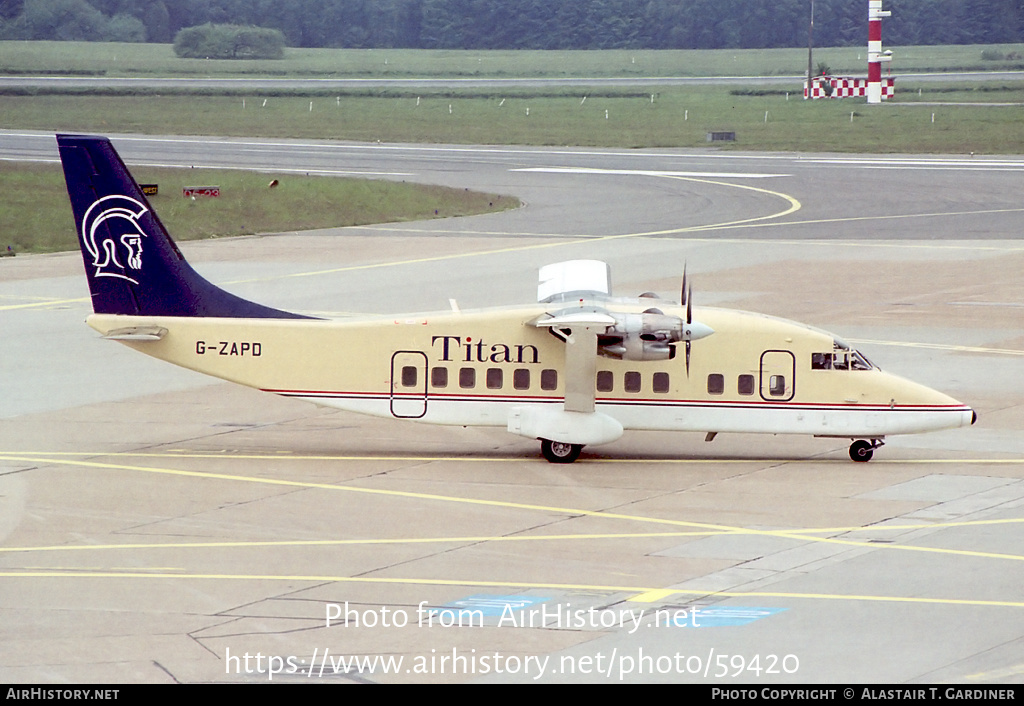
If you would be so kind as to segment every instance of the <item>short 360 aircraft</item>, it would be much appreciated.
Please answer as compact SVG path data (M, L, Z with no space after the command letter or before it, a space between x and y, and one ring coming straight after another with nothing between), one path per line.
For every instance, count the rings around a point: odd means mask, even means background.
M684 272L680 304L647 293L632 299L611 297L609 269L602 261L578 260L542 267L537 302L522 307L333 321L289 313L244 300L209 283L188 265L108 140L97 136L56 136L80 240L94 311L87 323L104 336L171 363L260 390L359 413L439 424L497 426L541 442L542 454L553 463L576 461L583 446L615 442L626 429L705 432L708 442L721 432L800 434L851 439L850 458L867 462L887 436L967 426L977 419L971 408L941 393L882 371L836 336L795 322L742 311L693 307Z

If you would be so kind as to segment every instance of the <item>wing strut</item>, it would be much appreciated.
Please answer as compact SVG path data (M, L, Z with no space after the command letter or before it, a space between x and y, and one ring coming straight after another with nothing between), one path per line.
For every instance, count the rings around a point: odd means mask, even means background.
M595 382L597 370L597 354L598 332L595 327L578 324L571 329L571 334L566 338L565 357L565 393L564 410L571 412L591 413L595 411Z
M598 352L598 336L616 321L604 312L574 311L533 321L529 325L549 329L565 342L564 401L561 407L549 404L527 404L514 407L509 414L508 431L529 438L540 439L545 457L554 463L569 463L576 459L584 445L609 443L621 437L623 430L622 424L607 414L596 411L596 393L595 386Z

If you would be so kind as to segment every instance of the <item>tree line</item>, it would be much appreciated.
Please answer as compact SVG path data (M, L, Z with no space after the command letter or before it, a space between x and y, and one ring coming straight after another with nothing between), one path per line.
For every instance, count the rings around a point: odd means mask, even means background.
M214 22L279 29L292 47L311 47L475 49L693 49L794 47L807 45L811 1L803 0L286 0L0 0L0 39L171 42L180 29ZM886 0L883 7L893 13L883 24L883 39L886 45L1015 43L1024 41L1024 0ZM868 0L814 0L814 44L818 46L846 46L866 44Z

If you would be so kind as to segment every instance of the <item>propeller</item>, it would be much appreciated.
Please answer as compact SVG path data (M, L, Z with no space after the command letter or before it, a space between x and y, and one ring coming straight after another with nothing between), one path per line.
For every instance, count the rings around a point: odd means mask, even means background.
M680 300L681 305L686 306L688 301L687 282L687 268L684 262L684 269L682 281Z
M684 261L684 269L682 279L680 298L680 304L686 308L686 316L685 323L687 327L692 323L692 308L691 304L692 292L692 283L688 288L687 267ZM687 378L689 376L691 349L691 342L687 336L684 341L685 345L685 363Z
M694 322L692 308L692 284L688 280L687 268L684 262L684 269L682 281L680 303L686 310L682 338L685 345L685 362L687 378L690 373L691 349L691 341L711 335L715 331L701 322Z
M685 290L686 316L686 325L688 329L692 323L692 284L689 290ZM685 361L687 378L689 377L691 348L691 341L688 336L685 341ZM684 266L684 275L683 280L685 289L686 285L686 272Z

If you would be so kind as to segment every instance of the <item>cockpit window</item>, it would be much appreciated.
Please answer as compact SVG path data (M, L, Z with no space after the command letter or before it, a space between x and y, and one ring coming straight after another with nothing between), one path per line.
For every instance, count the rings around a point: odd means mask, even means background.
M864 356L858 351L850 348L838 340L834 342L833 353L811 353L811 370L872 370L875 366Z
M856 370L869 370L873 367L869 360L858 351L852 351L850 362L851 369Z

